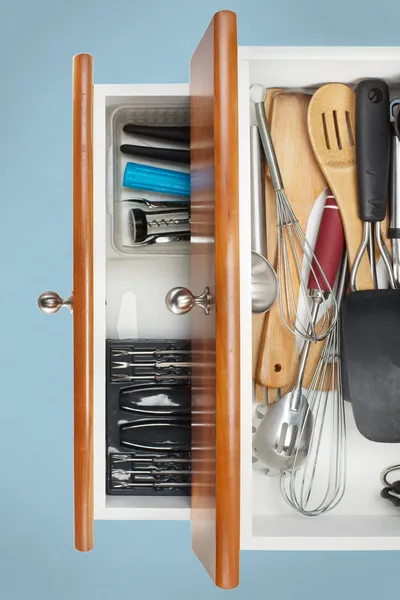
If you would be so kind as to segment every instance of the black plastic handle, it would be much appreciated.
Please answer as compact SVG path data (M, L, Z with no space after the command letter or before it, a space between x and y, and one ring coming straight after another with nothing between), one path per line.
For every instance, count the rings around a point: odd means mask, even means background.
M186 143L190 143L190 126L175 126L177 127L167 126L163 127L131 124L126 124L123 128L124 133L139 135L153 138Z
M186 150L152 147L125 144L120 147L121 153L133 156L147 158L154 160L160 160L185 164L190 164L190 151Z
M358 85L356 91L356 150L359 208L359 215L362 221L375 223L385 219L387 206L390 154L390 111L389 89L386 83L379 79L362 80Z

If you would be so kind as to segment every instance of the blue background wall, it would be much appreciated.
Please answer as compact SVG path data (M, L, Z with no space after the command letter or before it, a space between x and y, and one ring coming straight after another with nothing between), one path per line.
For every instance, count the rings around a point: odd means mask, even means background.
M400 45L398 0L337 0L333 2L309 0L235 0L223 5L212 0L154 0L140 3L136 0L0 0L0 225L1 303L0 354L2 395L0 423L0 599L17 600L27 597L43 600L103 600L113 598L214 598L224 593L213 586L190 549L190 525L186 523L96 522L96 544L94 552L82 556L72 549L72 374L71 319L66 310L53 318L43 316L36 307L36 297L48 287L68 295L71 285L71 57L81 51L94 54L96 83L161 82L187 82L190 55L216 9L229 8L238 13L240 45ZM399 553L245 553L241 556L241 586L231 597L276 598L281 594L298 598L375 598L396 592L394 574L399 569Z

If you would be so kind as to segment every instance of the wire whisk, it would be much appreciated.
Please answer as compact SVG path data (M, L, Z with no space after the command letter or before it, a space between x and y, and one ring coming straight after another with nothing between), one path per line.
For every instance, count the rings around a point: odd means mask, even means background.
M342 378L340 358L340 320L325 340L323 350L307 395L308 404L314 420L308 453L305 461L301 463L302 457L296 452L292 468L281 475L281 494L285 501L294 509L306 516L316 516L329 511L336 507L343 497L346 485L346 429L345 408L342 390ZM343 258L337 292L337 302L340 306L347 277L347 258ZM307 433L303 427L300 438Z
M251 88L251 97L254 104L257 124L269 169L271 179L276 195L278 239L277 270L279 282L279 299L280 313L285 326L295 335L304 340L321 341L332 331L335 326L338 314L337 304L329 282L315 255L312 247L306 237L298 221L285 192L279 167L265 115L264 102L266 94L265 87L255 83ZM314 304L320 305L319 320L314 323L312 317ZM311 273L316 285L315 289L309 290L307 284Z

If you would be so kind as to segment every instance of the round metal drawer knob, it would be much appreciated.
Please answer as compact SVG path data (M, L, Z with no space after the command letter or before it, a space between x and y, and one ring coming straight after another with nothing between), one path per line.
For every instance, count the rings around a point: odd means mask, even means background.
M63 306L67 308L72 312L73 301L71 296L63 300L57 293L50 291L46 291L39 296L38 300L38 304L39 308L43 313L48 314L53 314L59 311L59 309Z
M184 287L175 287L168 292L165 299L166 306L169 311L177 315L183 315L189 313L194 306L200 306L207 316L210 311L213 300L208 286L200 296L194 296L191 291Z

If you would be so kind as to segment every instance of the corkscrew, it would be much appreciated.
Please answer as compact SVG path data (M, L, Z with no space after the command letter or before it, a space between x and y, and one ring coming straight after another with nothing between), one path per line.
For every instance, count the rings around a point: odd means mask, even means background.
M180 207L168 207L154 210L153 205L141 203L141 206L132 208L129 213L129 227L132 243L136 245L141 245L155 243L165 238L175 241L188 240L190 235L190 215L187 209Z

